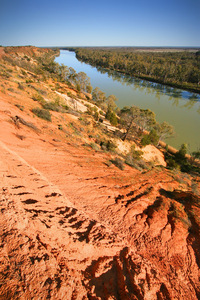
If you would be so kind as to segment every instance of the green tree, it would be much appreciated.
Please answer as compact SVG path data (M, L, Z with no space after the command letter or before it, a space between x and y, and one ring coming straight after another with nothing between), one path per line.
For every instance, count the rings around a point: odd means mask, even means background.
M86 92L90 94L92 93L92 86L90 84L86 86Z
M116 126L117 126L118 122L118 119L115 112L114 113L111 107L112 106L108 106L107 111L105 117L106 119L110 121L111 125Z
M100 106L101 104L105 102L106 98L105 93L100 90L100 88L96 87L97 88L93 89L92 94L93 101L96 103Z
M140 109L140 112L137 117L135 123L136 121L136 123L142 131L151 129L152 126L156 123L155 118L155 113L148 109Z
M110 121L111 125L116 126L117 126L118 122L117 116L116 116L115 112L112 112L110 117Z
M71 84L76 84L76 80L77 74L75 70L71 67L69 69L69 74L68 79Z
M76 76L76 81L78 85L79 83L80 87L81 91L87 92L85 91L87 91L87 87L91 86L90 82L90 78L83 72L79 72Z
M174 129L173 126L169 124L166 122L162 122L161 124L157 123L155 124L154 128L156 131L158 135L160 140L164 140L168 138L173 136L175 132L174 133Z
M99 119L99 115L98 111L95 111L94 114L94 118L97 122Z
M152 129L149 134L145 134L142 139L141 141L141 145L144 146L151 144L152 144L156 146L158 144L159 138L159 137L154 129Z
M121 127L124 131L124 136L123 134L122 140L126 141L124 140L128 139L126 138L136 132L137 128L136 123L136 121L140 113L140 109L138 107L134 106L130 107L124 107L120 112L120 123Z
M187 153L187 144L182 144L179 151L175 154L176 159L180 162L184 160L185 160L185 156Z
M105 117L107 120L111 120L110 119L112 113L112 110L110 106L108 106L107 111Z
M120 115L120 122L121 126L124 130L125 131L123 139L124 140L129 136L133 134L137 134L137 135L145 130L151 130L154 124L156 123L155 118L155 114L151 111L148 109L144 110L134 106L130 107L126 107L122 109L119 115Z
M200 159L200 151L194 151L193 153L192 151L192 156L196 159Z
M114 110L115 110L117 106L115 102L118 100L115 95L109 95L106 99L107 105L110 106L111 109Z
M61 80L65 80L64 81L68 79L69 75L69 71L68 67L63 64L62 63L59 67L59 70L56 72L60 72L59 73ZM55 70L57 70L57 65L54 66Z

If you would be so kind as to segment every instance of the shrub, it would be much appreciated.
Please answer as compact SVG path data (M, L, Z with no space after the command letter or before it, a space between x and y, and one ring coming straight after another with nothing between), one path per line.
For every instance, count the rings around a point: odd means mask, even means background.
M47 103L43 103L42 106L44 109L49 110L56 111L57 112L61 110L61 107L59 105L58 106L56 102L45 102Z
M192 156L194 160L196 159L200 159L200 151L194 151L193 153L192 151Z
M76 99L76 95L72 94L71 92L67 92L67 94L70 98L75 99Z
M16 91L12 88L8 88L8 92L9 91L14 93Z
M136 170L142 171L143 169L147 169L147 167L146 163L142 160L141 161L141 157L143 153L143 151L139 150L135 150L135 145L132 145L130 150L128 154L126 155L125 159L125 163L132 167L138 169Z
M111 161L107 161L103 163L105 164L105 165L109 167L113 164L112 163Z
M131 147L129 154L135 159L137 160L140 159L143 154L143 151L139 150L135 150L135 146L134 143Z
M128 154L125 159L125 163L130 166L140 171L142 171L144 169L148 169L148 167L146 163L142 160L138 159L134 159L130 154Z
M22 111L24 110L24 106L17 104L14 105L17 107Z
M100 150L98 145L97 144L92 142L92 143L89 144L89 145L93 150L98 151Z
M114 113L109 105L106 113L105 118L110 121L110 124L114 126L117 126L118 122L117 115L116 117L115 111Z
M107 120L111 120L110 119L112 113L112 111L109 105L105 116L105 117Z
M61 106L63 107L62 108L65 110L69 110L69 106L65 104Z
M118 122L118 120L116 114L113 112L112 112L110 117L110 121L111 125L116 126L117 126Z
M107 139L102 140L98 140L97 138L96 143L98 143L100 145L102 150L107 151L115 151L116 147L117 147L115 143L110 140L105 140Z
M159 136L158 136L156 131L154 129L150 131L149 136L151 143L151 144L156 145L158 144L159 140Z
M21 70L22 75L26 76L28 74L23 70Z
M49 111L45 109L35 108L31 110L33 111L32 112L37 116L43 119L51 122L51 115Z
M97 122L99 119L99 114L97 110L94 114L94 118Z
M180 163L181 164L186 162L187 160L185 156L187 152L187 146L186 144L182 144L179 150L175 155L176 161Z
M33 83L34 81L30 79L26 79L26 83L29 84L29 83Z
M116 147L117 147L115 143L110 140L108 140L106 144L107 150L110 151L115 151Z
M99 119L99 114L98 110L96 106L86 105L87 107L87 114L92 115L97 122Z
M149 161L149 163L147 163L144 161L143 160L139 160L137 164L139 168L141 168L143 170L148 170L150 166L151 169L151 165Z
M193 162L188 160L186 157L187 147L185 144L182 144L180 149L177 153L173 155L168 153L167 151L165 154L165 159L167 163L167 167L171 169L179 169L183 172L190 173L196 173L200 174L200 168L197 166L193 165Z
M20 90L24 90L24 86L20 83L18 83L18 87Z
M90 121L88 120L87 119L87 118L81 116L80 118L79 116L79 120L81 124L85 126L89 126L90 125Z
M155 130L151 130L149 134L144 135L141 141L141 145L144 146L151 144L156 145L158 144L159 140L159 136L157 134Z
M76 86L77 91L81 92L79 91L81 91L81 87L79 83L77 83Z
M125 162L125 163L131 167L136 169L140 171L142 171L146 169L148 169L147 165L144 161L140 160L134 160L132 157L128 156L127 155Z
M146 136L145 134L141 140L141 145L144 146L149 145L151 143L148 133Z
M113 164L121 170L124 170L124 161L121 159L117 157L114 159L110 160Z
M129 154L127 154L125 158L125 163L130 166L133 166L134 168L135 162L135 161L131 155Z
M45 103L45 99L39 94L35 94L37 95L33 95L32 98L33 100L39 102L40 104L44 104Z

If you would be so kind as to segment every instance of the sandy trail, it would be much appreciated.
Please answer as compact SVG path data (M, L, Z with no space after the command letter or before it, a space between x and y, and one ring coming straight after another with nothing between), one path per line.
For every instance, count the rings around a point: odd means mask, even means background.
M121 248L121 243L117 242L117 237L94 219L90 219L84 214L77 210L66 198L58 188L54 185L40 172L29 164L16 153L8 148L4 143L0 142L1 188L1 212L3 212L1 219L1 266L0 270L1 276L0 281L6 282L5 290L1 291L1 299L15 299L19 294L23 295L23 299L38 299L39 292L43 286L42 299L47 299L51 297L54 299L71 299L76 295L75 299L82 299L83 295L88 293L81 282L84 277L82 274L89 265L92 264L92 260L97 260L103 255L113 257ZM12 270L13 274L7 275L7 269Z

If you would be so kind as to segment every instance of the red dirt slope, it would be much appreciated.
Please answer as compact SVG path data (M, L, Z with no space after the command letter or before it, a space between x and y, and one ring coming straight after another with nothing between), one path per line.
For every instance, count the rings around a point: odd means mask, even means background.
M199 178L169 171L162 167L142 172L127 166L123 172L113 165L109 167L104 163L111 158L111 154L96 151L84 147L81 140L66 136L65 132L58 130L58 125L62 120L69 125L73 116L52 113L54 122L50 123L33 116L29 109L34 104L21 94L20 104L27 103L24 112L15 107L17 99L11 95L0 93L0 202L0 299L153 299L200 299L199 273L200 259L200 217L200 197L192 191L191 185L199 187ZM12 121L16 115L34 126L30 127Z
M199 198L190 192L172 192L179 185L167 171L151 171L144 174L127 167L126 172L119 170L115 167L109 168L103 164L103 155L59 142L52 142L52 136L31 132L22 126L19 130L11 123L7 121L9 107L1 113L1 132L0 136L1 188L1 265L0 270L1 286L0 291L1 299L151 299L199 299L199 217ZM24 141L16 138L16 130L27 137Z

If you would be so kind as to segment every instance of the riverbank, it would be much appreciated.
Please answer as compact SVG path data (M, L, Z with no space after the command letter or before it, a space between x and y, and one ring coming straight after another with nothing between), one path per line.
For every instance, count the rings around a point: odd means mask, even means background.
M152 82L158 83L167 86L175 88L182 89L186 91L193 92L199 94L200 94L200 82L199 82L197 87L192 86L188 86L188 84L184 83L179 84L181 83L167 82L162 80L158 78L156 80L154 77L146 75L139 75L135 73L134 75L128 72L124 72L119 69L103 67L104 70L109 71L115 71L123 75L126 75ZM158 52L165 53L174 53L178 52L179 53L185 51L183 52L195 53L200 52L200 48L164 48L160 47L158 48L144 47L142 48L136 47L90 47L87 49L94 49L96 50L103 49L105 50L112 49L113 52L116 48L119 52L119 49L129 49L133 48L134 52L139 53L160 53ZM58 48L61 50L65 50L70 51L76 53L76 58L82 62L87 63L95 67L102 67L102 66L101 63L92 63L92 62L85 59L77 53L78 49L80 49L81 48L73 47L62 47ZM88 48L86 47L82 47L86 49Z
M87 64L79 62L76 58L74 52L72 52L61 50L61 56L56 58L56 62L66 65L73 68L79 72L84 71L90 78L92 87L98 86L107 96L113 94L119 99L116 103L118 107L130 106L135 105L143 109L149 109L156 113L156 120L161 123L165 121L173 126L176 133L175 137L167 140L167 143L178 149L180 148L181 144L186 143L188 144L188 148L190 152L197 151L200 146L199 139L199 135L197 130L200 126L200 119L199 115L200 109L200 102L196 100L196 95L184 91L171 88L164 88L161 84L151 85L149 81L130 80L119 75L118 78L106 72L101 72Z
M196 88L187 86L186 84L181 84L169 82L163 82L162 80L151 78L153 77L147 76L143 76L135 74L133 75L135 76L128 74L130 73L126 73L119 70L106 68L103 68L104 70L108 72L111 71L117 72L122 75L126 76L127 75L131 77L137 78L142 80L149 81L149 82L161 84L161 85L170 87L184 90L190 92L196 93L200 95L200 87ZM83 61L77 57L81 62L83 62L88 63L84 61ZM99 67L95 65L93 65L91 66L97 67ZM200 101L200 98L199 100L196 101Z
M174 51L167 52L167 49L162 49L162 51L153 51L137 50L130 48L100 48L73 48L76 54L77 59L79 59L83 62L88 63L96 67L100 67L138 78L166 85L173 87L195 92L200 94L199 78L200 72L198 64L200 50L196 48L196 52L182 51L174 49Z

